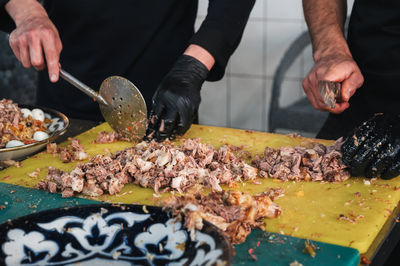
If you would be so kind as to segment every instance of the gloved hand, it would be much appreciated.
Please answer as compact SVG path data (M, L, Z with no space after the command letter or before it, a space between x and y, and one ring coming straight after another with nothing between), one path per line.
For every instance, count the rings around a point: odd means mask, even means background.
M369 178L378 177L385 179L392 179L400 174L400 115L377 114L369 120L365 122L354 131L354 134L350 135L343 144L341 148L343 155L343 161L349 168L350 173L354 176L359 176L364 175Z
M189 129L198 110L201 99L200 92L201 87L208 75L208 68L192 56L182 55L177 61L171 70L164 78L154 95L152 101L152 109L149 116L149 123L146 133L145 140L150 140L154 138L158 141L162 141L166 138L173 139L177 135L183 135Z

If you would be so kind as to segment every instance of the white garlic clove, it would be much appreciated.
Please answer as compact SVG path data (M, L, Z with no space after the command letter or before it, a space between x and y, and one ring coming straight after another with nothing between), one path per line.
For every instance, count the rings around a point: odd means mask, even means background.
M18 140L12 140L8 142L7 141L6 148L11 148L19 146L23 146L24 144L24 143Z
M36 109L38 108L34 109L30 112L32 112L32 118L36 120L42 121L43 122L45 117L44 112L40 109Z
M40 131L38 131L34 133L33 138L36 141L41 141L46 139L50 137L49 136L47 133Z
M28 109L26 108L22 108L21 111L23 115L24 118L28 118L28 116L29 116L33 117L32 112Z
M44 113L45 118L50 119L52 118L50 114L48 113Z

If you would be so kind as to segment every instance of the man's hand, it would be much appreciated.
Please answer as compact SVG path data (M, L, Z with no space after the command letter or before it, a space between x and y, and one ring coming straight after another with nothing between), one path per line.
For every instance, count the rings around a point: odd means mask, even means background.
M35 67L38 70L43 70L47 65L50 80L54 82L58 81L60 68L59 58L62 48L62 44L58 32L56 28L49 18L44 8L35 0L10 0L5 7L7 11L13 19L16 25L16 29L10 33L10 45L15 55L25 68Z
M303 81L302 85L306 94L314 108L318 110L331 112L337 114L342 112L349 107L348 101L358 88L363 84L364 80L359 68L351 56L343 53L337 53L321 57L321 58L316 61L314 66ZM323 102L318 86L318 80L323 80L340 82L342 85L341 93L334 109L332 109Z
M149 116L149 124L146 133L145 139L149 140L154 139L158 141L162 141L166 138L173 139L177 135L183 135L190 127L197 113L201 99L200 94L200 90L203 83L207 77L209 70L202 62L191 56L184 54L177 61L171 70L162 81L153 97L152 104L152 109Z
M360 125L345 141L341 148L343 155L342 160L349 168L350 173L354 176L365 176L369 178L378 177L389 179L396 177L400 174L400 115L376 114L374 117Z
M315 65L303 82L303 87L305 92L313 106L318 110L327 111L338 114L342 112L349 107L349 99L363 83L363 77L357 65L353 59L346 41L344 37L344 25L346 18L347 8L347 4L346 0L302 0L304 13L309 30L313 48L313 53ZM318 80L322 80L333 81L342 83L342 93L334 109L332 109L323 103L318 87Z

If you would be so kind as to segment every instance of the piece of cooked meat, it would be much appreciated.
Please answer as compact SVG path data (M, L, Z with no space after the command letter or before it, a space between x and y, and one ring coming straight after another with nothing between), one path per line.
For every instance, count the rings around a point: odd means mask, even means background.
M264 218L275 218L281 213L281 209L277 204L273 203L270 197L265 192L259 195L253 196L247 193L232 190L226 191L211 192L206 196L200 193L192 194L188 194L180 196L171 196L165 199L163 205L171 209L173 216L179 218L183 214L185 225L191 233L191 237L194 238L195 229L201 230L203 226L203 219L213 224L223 231L231 240L233 244L243 243L249 233L250 234L252 228L264 229Z
M114 132L109 132L103 131L99 133L98 134L96 138L92 143L99 143L103 144L108 143L112 143L118 141L128 141L130 140L125 137L124 137L119 133L112 131Z
M98 155L94 157L87 163L77 165L73 171L65 175L71 175L75 171L82 172L83 184L87 189L85 191L72 189L73 191L82 193L95 195L105 193L115 194L119 192L125 184L132 181L136 184L145 187L153 188L157 194L162 190L174 190L182 192L197 185L202 185L221 192L221 184L231 185L234 181L252 180L256 178L257 170L235 156L229 146L224 146L217 150L210 145L201 143L199 139L186 139L181 146L167 141L160 143L153 141L149 143L142 142L134 146L118 152L113 155ZM72 186L63 183L58 187L61 191ZM65 159L69 160L68 154L64 152ZM48 181L52 181L52 177L49 172ZM89 180L95 180L95 183L88 184Z
M259 157L253 160L253 164L260 170L260 177L269 178L279 179L284 181L295 180L318 181L341 182L347 180L350 176L349 172L346 170L347 166L342 161L342 155L340 151L340 147L343 142L342 138L339 138L331 147L316 143L309 145L309 147L297 146L293 148L289 147L281 147L280 150L266 147L262 158Z
M46 147L46 149L47 153L54 154L56 154L60 152L60 151L56 143L48 143Z
M56 143L51 143L47 144L46 151L47 149L47 153L54 154L59 154L60 158L62 162L66 163L74 161L82 161L88 159L89 157L84 148L80 143L79 139L72 139L70 144L65 147L58 147Z

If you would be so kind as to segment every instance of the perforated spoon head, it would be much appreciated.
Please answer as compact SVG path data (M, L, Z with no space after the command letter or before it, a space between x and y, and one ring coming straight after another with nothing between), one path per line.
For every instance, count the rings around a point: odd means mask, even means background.
M104 80L100 88L99 92L108 105L100 104L100 110L106 122L117 132L132 141L136 141L142 139L145 134L147 123L147 109L145 101L141 93L133 83L123 77L117 76L111 76Z

